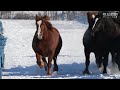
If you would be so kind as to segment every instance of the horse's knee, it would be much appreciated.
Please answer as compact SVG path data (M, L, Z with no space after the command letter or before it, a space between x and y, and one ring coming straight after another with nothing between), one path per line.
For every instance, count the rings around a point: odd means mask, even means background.
M83 74L88 74L89 75L90 74L89 70L86 70L86 68L83 72Z
M37 61L37 63L41 69L42 68L44 67L44 63L41 59L41 61Z

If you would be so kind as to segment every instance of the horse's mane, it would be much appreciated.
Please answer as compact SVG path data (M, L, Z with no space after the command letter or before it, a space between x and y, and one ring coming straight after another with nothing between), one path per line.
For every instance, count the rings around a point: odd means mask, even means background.
M113 28L115 28L115 24L112 18L104 18L104 20L103 25L104 23L106 27L105 28L112 28L108 30L110 31L113 30L111 31L115 30ZM108 29L104 29L106 30Z
M111 35L109 36L113 35L111 36L116 37L119 35L120 35L120 28L118 24L114 22L115 21L111 18L103 18L101 23L99 24L103 25L103 29L99 29L98 32L102 32L107 34L105 35Z
M48 29L51 30L53 27L51 23L49 21L45 20L45 23Z

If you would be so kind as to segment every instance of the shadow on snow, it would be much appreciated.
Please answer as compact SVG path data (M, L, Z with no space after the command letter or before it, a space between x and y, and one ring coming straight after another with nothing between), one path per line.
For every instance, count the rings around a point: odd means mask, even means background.
M40 68L39 67L36 63L36 65L30 66L26 66L22 67L24 66L20 66L13 68L7 69L3 69L3 76L45 76L46 74L45 70L44 69L43 67L42 69ZM58 64L59 69L58 74L60 76L64 77L68 76L66 77L71 76L75 76L78 75L76 76L84 75L82 73L85 67L85 64L83 63L77 64L79 63L73 63L71 64ZM91 75L97 74L101 74L100 73L95 63L91 63L89 69L91 73ZM53 69L53 64L52 67Z

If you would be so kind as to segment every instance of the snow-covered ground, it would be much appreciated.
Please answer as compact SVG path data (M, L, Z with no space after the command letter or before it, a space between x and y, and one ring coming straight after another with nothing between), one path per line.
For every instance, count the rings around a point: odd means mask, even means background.
M51 22L55 28L56 27L59 31L62 37L63 43L63 45L57 61L59 69L58 74L59 75L53 76L47 76L45 71L43 70L45 69L40 69L38 65L36 63L36 59L35 54L32 49L32 42L33 36L36 30L35 23L35 21L33 20L1 20L3 24L4 30L4 36L7 37L7 40L5 48L5 66L2 71L2 79L119 79L120 77L119 71L116 69L113 70L109 59L108 72L110 73L106 74L101 74L101 73L98 69L95 63L95 58L93 53L91 53L90 61L91 61L89 69L91 73L90 75L83 75L82 72L83 71L85 67L85 63L84 48L82 42L82 38L84 33L87 28L88 25L80 23L76 21L51 21Z

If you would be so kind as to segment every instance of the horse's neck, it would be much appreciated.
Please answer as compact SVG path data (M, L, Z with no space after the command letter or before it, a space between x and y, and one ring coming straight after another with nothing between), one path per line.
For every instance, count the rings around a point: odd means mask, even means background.
M113 37L116 37L120 35L120 25L119 24L115 22L111 19L111 20L106 23L105 22L107 30L110 30L106 32L110 33Z
M46 21L45 23L47 28L50 30L52 29L52 24L50 22Z
M49 36L49 32L48 28L45 28L43 35L43 38L45 41L48 40Z
M88 27L89 29L93 29L92 28L94 24L94 19L90 19L88 22L89 26Z

